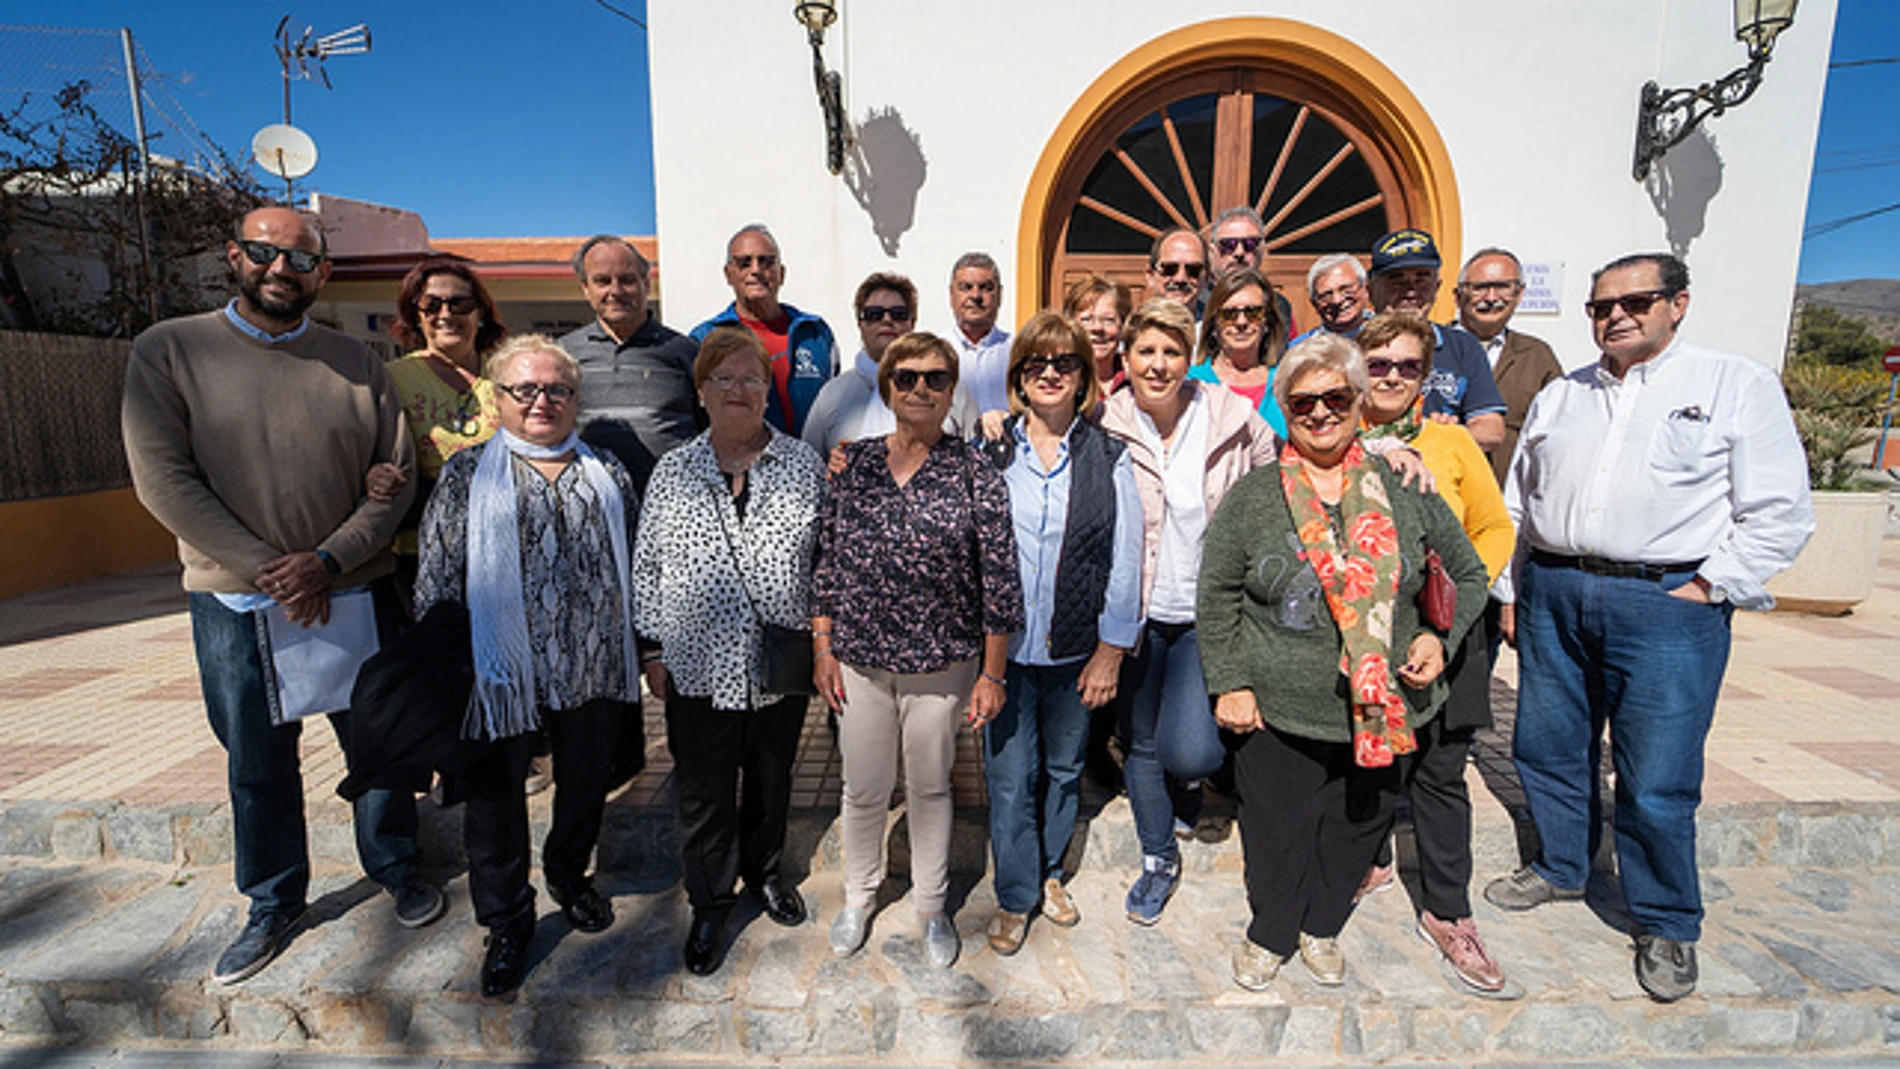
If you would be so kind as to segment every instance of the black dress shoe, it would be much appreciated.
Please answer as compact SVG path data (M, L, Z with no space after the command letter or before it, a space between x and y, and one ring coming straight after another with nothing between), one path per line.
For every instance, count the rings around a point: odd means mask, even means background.
M509 993L520 986L526 971L529 947L534 933L536 920L534 912L530 909L490 931L487 938L481 977L482 996L492 998Z
M599 893L589 880L566 888L549 883L548 892L558 905L564 918L572 928L581 932L596 933L605 930L613 924L614 915L611 903Z
M776 875L762 881L757 889L763 901L765 914L773 921L781 926L795 927L803 923L807 917L806 904L797 890L784 885Z
M704 976L712 974L719 967L722 956L722 925L717 919L695 916L684 949L683 955L686 968L695 975Z

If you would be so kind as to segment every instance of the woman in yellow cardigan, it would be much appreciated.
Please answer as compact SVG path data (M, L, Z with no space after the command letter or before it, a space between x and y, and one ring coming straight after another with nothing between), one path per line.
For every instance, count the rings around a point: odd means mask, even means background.
M1405 782L1413 811L1422 890L1418 932L1435 946L1462 980L1480 993L1502 992L1505 978L1476 932L1467 891L1472 869L1471 838L1472 811L1464 775L1474 731L1490 725L1489 686L1491 666L1482 616L1445 669L1450 691L1443 714L1421 731ZM1494 582L1514 552L1515 532L1488 460L1464 426L1423 417L1420 386L1430 373L1434 339L1429 323L1411 315L1387 313L1372 318L1356 337L1365 354L1371 388L1365 406L1366 437L1397 436L1416 449L1435 478L1438 491L1459 520L1486 567L1489 580ZM1369 887L1390 881L1388 861L1368 874Z

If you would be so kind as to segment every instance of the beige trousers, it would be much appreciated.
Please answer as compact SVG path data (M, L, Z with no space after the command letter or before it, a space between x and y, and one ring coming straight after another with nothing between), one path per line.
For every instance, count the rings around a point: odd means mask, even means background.
M950 782L962 716L979 671L974 658L933 673L906 675L842 664L844 707L838 718L842 758L841 840L844 854L844 893L846 906L870 908L886 871L885 843L887 820L901 746L906 790L913 904L920 917L943 911L947 894L949 857L954 817Z

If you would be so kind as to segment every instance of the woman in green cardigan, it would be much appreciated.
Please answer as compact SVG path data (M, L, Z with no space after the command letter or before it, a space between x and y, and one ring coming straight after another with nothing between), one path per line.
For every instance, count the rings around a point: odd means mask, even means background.
M1296 950L1318 983L1343 984L1346 966L1336 940L1351 911L1354 892L1391 826L1400 783L1398 762L1417 749L1413 732L1432 718L1444 700L1444 660L1484 608L1486 570L1453 514L1437 495L1404 487L1384 462L1366 453L1357 436L1368 382L1363 355L1349 339L1325 333L1293 349L1284 360L1274 388L1290 430L1278 458L1237 482L1207 528L1197 610L1204 672L1220 726L1245 736L1236 756L1245 877L1253 917L1233 961L1236 982L1251 990L1265 989ZM1458 590L1450 629L1441 633L1423 622L1418 605L1427 550L1436 550Z

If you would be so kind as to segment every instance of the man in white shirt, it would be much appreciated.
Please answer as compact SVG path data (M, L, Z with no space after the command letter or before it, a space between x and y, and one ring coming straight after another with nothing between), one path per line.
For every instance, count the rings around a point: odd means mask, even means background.
M982 252L968 252L956 259L948 292L957 329L952 335L959 352L959 385L964 387L981 412L1008 412L1007 370L1011 335L996 326L1002 295L1001 273L992 257Z
M1772 608L1765 581L1792 562L1814 529L1804 456L1775 372L1754 360L1686 344L1676 334L1690 304L1687 267L1677 257L1660 253L1625 256L1595 273L1588 311L1602 359L1550 383L1531 404L1504 495L1520 534L1518 560L1497 583L1505 633L1518 647L1520 676L1513 754L1542 847L1532 864L1487 886L1484 896L1503 909L1524 910L1551 901L1581 899L1601 828L1596 816L1601 726L1608 722L1616 771L1615 844L1625 904L1638 926L1635 974L1651 997L1667 1003L1694 991L1701 918L1694 820L1702 783L1702 753L1729 653L1731 610Z

